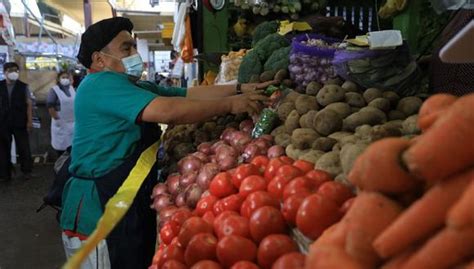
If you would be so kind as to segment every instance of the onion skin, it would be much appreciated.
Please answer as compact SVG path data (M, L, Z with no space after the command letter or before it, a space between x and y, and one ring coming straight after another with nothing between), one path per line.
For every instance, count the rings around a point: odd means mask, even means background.
M241 131L236 131L231 134L231 137L232 135L230 143L233 148L235 148L238 152L242 152L247 144L249 144L252 140L249 134L246 133Z
M213 163L210 163L206 164L201 168L196 180L197 184L203 189L207 190L210 183L210 182L213 178L220 170L219 166L217 164Z
M153 189L151 197L152 199L157 196L161 194L169 193L168 192L168 188L166 184L164 183L157 183Z
M230 143L231 138L231 134L236 131L238 131L234 128L226 128L223 132L220 137L220 139L228 143Z
M244 132L248 134L250 134L252 131L254 127L253 121L251 120L245 120L241 122L239 126L240 131Z
M180 189L186 188L188 186L196 182L196 179L198 174L197 172L193 172L185 175L183 175L180 177L179 186Z
M173 194L177 194L177 193L179 189L180 182L180 178L179 174L175 174L170 176L169 176L166 181L166 184L168 188L169 193Z
M202 163L206 163L210 161L209 160L208 155L207 155L203 153L198 151L198 152L193 153L192 156L196 157L201 160Z
M258 156L260 152L260 147L259 149L258 145L252 143L246 146L242 155L244 162L250 162L254 157Z
M285 150L282 146L278 145L274 145L268 149L267 156L270 159L278 157L285 155Z
M179 173L183 175L188 173L191 172L197 172L202 166L202 161L198 158L194 156L190 155L191 156L187 156L178 162L178 169Z
M228 156L219 160L218 162L219 168L220 166L220 171L226 171L236 167L238 163L236 158L232 156Z
M203 191L197 184L193 184L189 186L188 187L185 192L185 197L186 205L191 208L195 208L197 204L197 203L201 197Z
M185 193L183 192L180 193L176 196L175 201L176 206L181 207L186 205Z
M203 142L205 143L201 143L198 147L198 149L197 147L198 152L205 153L203 154L210 155L211 153L211 148L212 144L208 142Z
M172 205L172 200L170 195L168 194L161 194L157 196L156 196L153 203L152 208L159 212L165 208L171 205Z
M160 230L163 225L163 224L167 222L171 217L178 209L176 206L172 205L167 207L166 207L160 211L158 216L159 220L159 228Z

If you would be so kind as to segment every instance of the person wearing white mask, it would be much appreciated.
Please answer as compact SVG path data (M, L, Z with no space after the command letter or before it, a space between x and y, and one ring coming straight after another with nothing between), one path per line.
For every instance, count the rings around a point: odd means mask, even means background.
M60 71L57 76L57 83L49 92L47 98L47 107L52 120L51 123L51 144L57 153L58 157L63 154L70 145L71 147L74 129L74 108L75 90L72 85L72 76L66 71Z
M32 166L32 160L28 133L32 127L32 105L31 94L27 84L19 80L19 66L13 62L4 63L4 68L5 80L0 80L0 173L0 180L5 181L10 179L13 171L10 154L11 150L12 136L15 138L16 149L19 155L20 167L25 179L31 178Z

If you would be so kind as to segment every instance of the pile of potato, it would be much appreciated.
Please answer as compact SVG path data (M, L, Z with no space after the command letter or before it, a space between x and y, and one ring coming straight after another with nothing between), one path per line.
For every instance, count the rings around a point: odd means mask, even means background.
M385 137L412 137L420 132L417 126L417 113L423 102L419 97L409 97L401 98L393 91L383 91L375 88L361 89L354 83L349 81L332 80L324 85L312 81L307 87L305 94L294 92L289 93L278 108L278 115L283 124L275 129L272 134L275 138L275 143L286 147L286 154L293 159L301 159L315 163L315 168L325 170L334 176L338 181L347 184L346 176L350 171L357 156L361 154L370 143Z

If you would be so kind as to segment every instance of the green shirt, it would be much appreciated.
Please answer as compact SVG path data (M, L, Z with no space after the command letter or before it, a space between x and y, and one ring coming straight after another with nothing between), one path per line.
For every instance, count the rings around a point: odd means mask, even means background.
M100 72L87 75L78 88L75 100L75 127L71 157L71 163L69 170L80 177L100 177L117 167L132 153L140 139L140 127L136 123L136 119L144 108L157 96L186 96L186 88L165 88L150 82L140 82L136 84L132 83L125 74L110 72ZM98 220L102 214L102 208L94 181L80 179L72 177L66 184L63 194L63 205L61 219L61 227L65 230L71 230L84 235L90 235L95 228Z

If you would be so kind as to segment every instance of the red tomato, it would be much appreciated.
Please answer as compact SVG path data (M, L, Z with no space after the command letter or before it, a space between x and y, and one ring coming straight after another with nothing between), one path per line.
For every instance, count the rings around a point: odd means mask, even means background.
M233 168L227 171L227 173L228 173L233 177L236 171L236 168Z
M319 188L317 193L324 197L328 199L332 199L336 204L341 205L347 200L353 197L354 197L354 195L352 191L346 186L338 182L333 181L329 181L322 184Z
M305 263L305 257L306 256L301 253L297 252L293 252L285 254L276 260L272 267L272 269L290 269L288 268L295 269L304 269Z
M282 162L286 164L291 164L289 165L293 164L294 160L291 158L287 156L280 156L279 158Z
M245 198L251 193L258 191L265 191L267 187L267 183L263 177L254 175L248 177L243 180L241 186L240 185L239 195L240 195Z
M313 240L317 239L322 233L325 230L338 221L342 217L338 210L339 208L337 204L333 201L325 198L318 194L313 194L305 198L305 199L298 210L296 220L297 228L306 236Z
M201 218L211 225L213 225L215 218L215 217L213 213L214 212L208 211L201 217Z
M218 259L222 265L226 268L230 267L234 264L240 261L252 261L256 258L257 249L256 245L250 240L246 238L240 236L234 235L230 235L223 238L218 242L217 249L217 255Z
M269 206L265 206L258 209L252 214L249 222L250 226L250 233L255 242L259 242L268 235L273 234L286 233L286 227L284 219L282 215L279 210L273 207Z
M212 211L214 205L218 200L218 198L212 195L209 195L205 197L201 197L196 206L196 208L195 210L198 216L202 216L208 211Z
M227 197L228 196L238 191L235 188L232 183L232 177L229 173L225 172L220 172L222 173L217 174L212 180L209 186L209 190L211 194L219 198Z
M231 235L238 235L246 238L250 238L249 223L248 219L245 218L241 216L235 215L231 215L224 219L223 219L221 224L217 226L218 228L215 232L218 238L221 239L226 236Z
M278 200L270 195L268 192L262 191L258 191L248 195L241 207L240 214L244 217L248 219L249 219L253 212L257 209L264 206L272 206L278 209L280 206L280 204Z
M230 216L238 216L237 212L233 211L225 211L220 214L220 215L216 217L214 222L213 224L213 228L216 233L220 229L219 227L226 218Z
M189 242L194 235L201 233L213 233L213 229L211 225L202 219L198 217L192 217L187 220L186 220L182 226L178 236L178 241L181 247L186 248Z
M244 200L245 199L241 196L237 194L232 194L234 195L231 195L222 199L222 207L224 211L234 211L239 212L241 207Z
M331 181L333 180L332 176L328 173L322 170L314 169L316 170L312 170L305 174L305 177L315 180L316 183L319 183L319 187L322 183L329 181Z
M192 266L190 269L223 269L221 265L218 263L214 261L208 260L203 260L205 261L201 261Z
M273 234L264 238L259 245L257 255L258 264L265 269L270 269L275 261L280 257L285 254L293 252L298 251L298 247L294 241L288 236L283 234Z
M188 245L185 251L185 261L188 266L192 266L199 261L204 260L216 260L216 254L217 240L214 235L207 233L200 233L193 236Z
M299 177L295 178L286 185L283 192L283 199L286 200L289 196L297 194L299 195L303 195L315 193L318 189L319 185L312 180L308 178L304 177Z
M275 159L270 160L266 168L264 173L264 177L268 182L272 180L275 175L277 171L281 166L285 165L285 163L278 158L273 158Z
M164 263L170 260L175 260L179 262L184 263L184 251L177 243L173 242L171 244L165 247L161 256L161 258L158 265L158 269L162 267Z
M180 208L172 215L171 220L172 220L179 224L179 226L180 226L188 219L193 216L191 211L187 208Z
M162 269L187 269L187 266L184 264L178 261L174 260L167 260L169 261L165 262L161 268Z
M288 179L292 179L297 177L299 176L303 176L303 172L298 168L291 165L283 165L278 169L276 175L274 176L281 176Z
M340 206L339 212L343 215L344 215L348 212L355 200L355 197L354 197L352 198L351 198L345 201L341 207Z
M259 168L260 175L262 175L264 172L266 168L269 163L269 159L265 156L257 156L253 159L252 159L251 163Z
M280 200L283 198L283 194L284 188L292 179L289 179L282 176L275 176L270 182L267 187L267 191L274 197Z
M176 221L170 220L168 221L167 221L161 229L160 232L160 237L163 243L167 245L169 245L176 236L178 236L178 235L180 231L180 226Z
M293 167L294 166L298 168L306 174L307 173L313 170L315 165L313 163L303 160L297 160L293 163Z
M287 222L288 223L292 225L296 225L296 216L299 208L303 201L310 194L295 194L297 195L292 195L285 200L281 208L281 211L283 216Z
M225 212L224 207L224 205L222 200L219 200L214 203L212 213L213 211L214 216L216 216L216 217L220 215L224 210Z
M253 262L245 261L240 261L236 263L229 269L259 269L259 267L255 264Z
M160 244L158 248L153 257L152 262L153 265L158 265L160 262L162 258L162 255L166 246L164 244Z
M243 164L238 167L237 167L235 172L233 176L232 177L232 181L233 185L237 188L240 188L240 186L243 180L248 177L252 175L260 175L259 168L253 164Z

